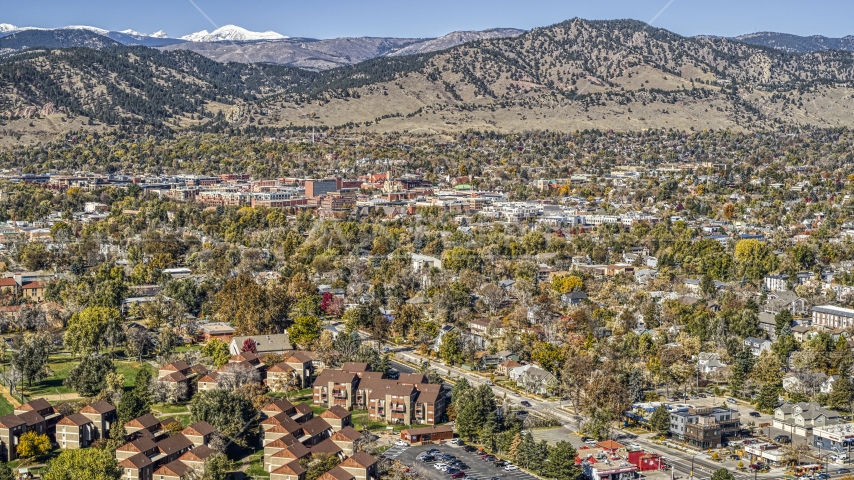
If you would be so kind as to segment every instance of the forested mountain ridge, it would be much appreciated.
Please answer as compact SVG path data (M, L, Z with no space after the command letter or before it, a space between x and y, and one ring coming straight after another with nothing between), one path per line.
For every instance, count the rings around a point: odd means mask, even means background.
M53 105L52 111L70 116L83 116L110 124L142 122L156 124L179 117L191 124L237 102L253 102L258 96L281 90L282 84L299 84L303 74L300 70L273 66L218 63L191 52L163 52L143 47L111 47L98 50L83 48L25 51L0 61L0 114L8 118L33 116L33 108L40 110L46 105Z
M0 37L0 55L28 48L49 48L53 49L62 48L83 47L97 49L121 45L117 41L90 31L74 29L60 29L56 30L25 30Z
M630 129L657 127L694 128L765 128L779 123L833 126L851 124L851 90L848 83L854 81L854 54L837 51L792 54L722 38L689 38L633 20L591 21L576 19L533 30L518 37L477 41L427 56L422 67L414 63L396 72L394 80L365 84L356 71L361 65L348 67L353 74L322 86L322 78L285 98L296 106L318 100L321 107L312 107L314 115L308 118L296 107L287 121L297 124L358 125L375 127L378 119L385 129L438 129L491 128L519 130L527 128L599 128ZM386 58L371 60L371 71L390 76L394 70ZM340 75L343 69L330 71L327 75Z
M98 50L76 49L19 53L0 61L0 117L13 122L25 107L39 109L51 102L70 115L83 115L108 123L141 122L167 124L169 128L294 127L394 130L458 131L472 128L517 131L532 129L573 130L587 128L630 130L649 128L712 128L759 129L782 125L853 126L854 53L835 51L793 54L723 38L689 38L633 20L593 21L574 19L548 27L538 28L517 37L480 40L437 52L397 57L384 57L320 72L267 64L219 63L189 51L161 51L139 47L109 47Z

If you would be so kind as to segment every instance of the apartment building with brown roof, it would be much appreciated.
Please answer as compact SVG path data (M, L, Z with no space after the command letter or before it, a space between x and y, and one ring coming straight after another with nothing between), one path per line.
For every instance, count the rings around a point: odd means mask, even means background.
M353 409L355 402L356 386L359 382L359 378L356 373L339 370L326 369L316 378L313 387L313 401L314 405L330 407L338 405L349 410Z
M84 415L76 413L63 418L57 423L56 430L56 440L61 449L75 449L88 447L96 439L95 426L93 421Z
M108 438L110 429L117 421L117 415L116 408L112 405L105 401L98 401L84 407L79 413L83 415L92 421L94 427L95 439L102 438Z
M20 436L27 432L27 423L16 415L10 414L0 418L0 461L9 462L18 458L16 449Z
M333 431L339 431L344 427L352 425L351 417L352 418L350 411L339 405L335 405L330 408L319 415L319 417L324 419L333 429Z

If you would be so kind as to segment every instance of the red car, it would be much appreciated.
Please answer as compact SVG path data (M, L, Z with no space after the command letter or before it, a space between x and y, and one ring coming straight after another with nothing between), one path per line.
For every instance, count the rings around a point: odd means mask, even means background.
M462 478L466 476L465 472L460 471L452 475L451 478L455 479Z

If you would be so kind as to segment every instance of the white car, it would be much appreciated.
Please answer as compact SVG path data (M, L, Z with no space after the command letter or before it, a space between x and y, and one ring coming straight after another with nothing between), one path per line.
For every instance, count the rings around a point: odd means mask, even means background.
M505 471L513 471L518 470L518 467L514 465L510 464L508 464L504 466Z
M402 440L395 442L395 445L398 446L409 446L409 443L406 442Z
M435 469L440 470L441 470L445 469L448 465L444 463L437 463L433 465Z
M458 445L460 441L459 439L453 439L448 442L453 445Z

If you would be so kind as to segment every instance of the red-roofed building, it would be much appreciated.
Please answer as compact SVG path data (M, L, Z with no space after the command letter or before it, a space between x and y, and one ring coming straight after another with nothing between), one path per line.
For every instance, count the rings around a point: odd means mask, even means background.
M7 278L0 278L0 294L9 295L16 295L20 292L20 287L17 282L14 278L9 277Z
M629 452L628 457L629 462L637 467L641 471L660 470L665 463L661 455L654 453L646 453L641 450Z

